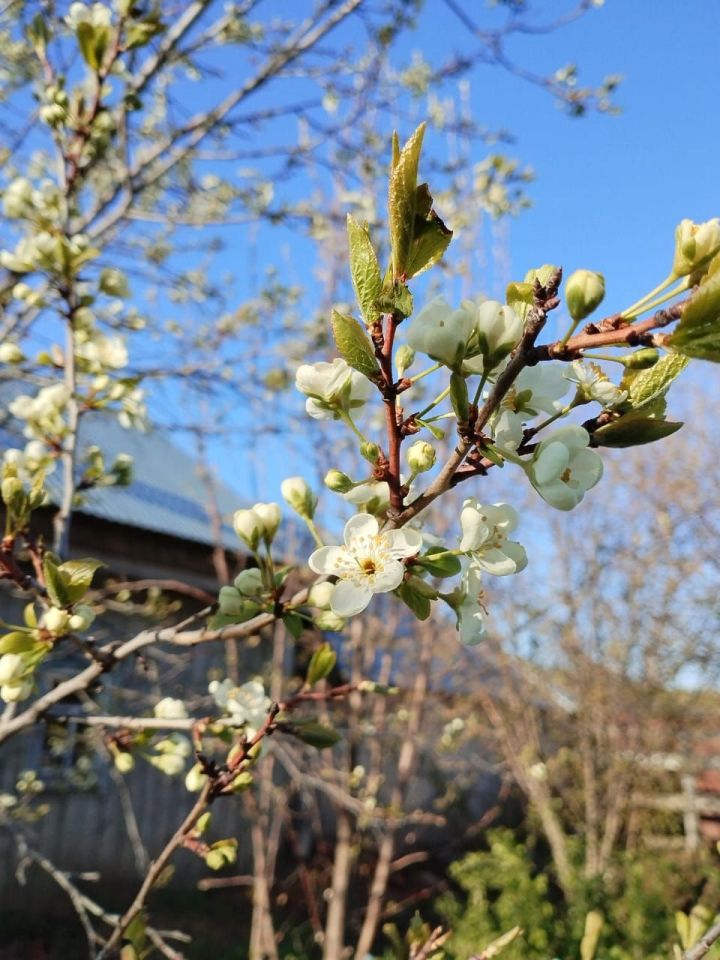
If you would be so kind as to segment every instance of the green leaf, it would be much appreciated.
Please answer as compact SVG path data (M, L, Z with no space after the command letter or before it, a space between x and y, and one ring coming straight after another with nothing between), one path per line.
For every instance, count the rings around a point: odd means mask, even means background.
M302 617L295 613L291 612L288 612L283 615L283 623L288 631L295 640L298 640L302 633L305 626L305 624Z
M326 642L316 649L312 656L308 667L306 679L308 685L312 686L316 683L325 678L332 672L336 662L336 655L330 644Z
M68 606L71 602L67 587L66 581L60 569L51 556L46 554L43 561L43 570L47 592L50 599L53 605L60 607Z
M26 653L32 651L37 645L31 634L20 631L14 631L3 636L0 640L0 655L4 655L9 653L16 654Z
M540 267L528 270L525 277L525 282L534 285L536 279L542 287L546 287L550 280L556 273L558 269L555 265L549 264L545 264Z
M413 233L406 270L407 278L416 276L433 266L441 259L451 240L453 233L432 208L432 200L427 183L417 187L416 196L416 212L413 225Z
M64 581L67 594L69 598L69 603L75 603L82 599L90 587L95 571L105 564L92 558L86 558L81 560L65 561L58 569Z
M533 291L533 284L528 282L512 282L507 286L506 295L506 302L515 312L521 319L525 320L530 309L532 308L534 300Z
M720 270L706 278L684 309L679 323L666 343L672 349L688 357L703 359L714 362L720 362Z
M394 313L406 317L410 316L413 310L413 299L410 291L406 284L398 280L394 281L388 276L385 280L378 302L378 309L384 313Z
M426 125L422 123L407 142L395 160L395 152L393 148L393 165L390 178L388 203L393 273L393 278L402 279L406 277L415 221L417 194L417 177L420 154Z
M424 621L429 617L431 610L431 597L426 594L425 590L418 589L418 584L422 584L425 588L430 587L417 577L412 577L409 581L405 581L397 588L395 592L398 596L414 614L418 620ZM431 588L430 589L436 597L439 594Z
M333 310L331 323L337 348L342 358L352 367L373 382L380 382L382 376L374 352L372 345L363 329L353 318L345 316L337 311Z
M286 728L287 732L295 736L303 742L318 749L323 749L331 747L340 741L340 734L332 728L313 720L295 722Z
M163 24L159 20L150 18L144 21L133 23L127 28L125 43L125 48L129 50L144 46L154 37L162 33L165 29Z
M368 326L376 322L380 314L377 304L383 285L382 275L375 251L372 244L367 227L360 224L348 213L347 222L350 267L353 285L362 314Z
M660 359L654 366L647 369L638 371L628 383L629 397L633 410L639 410L663 395L689 362L687 358L678 354L668 354Z
M461 563L458 557L451 555L444 555L441 553L434 557L431 547L431 551L424 555L419 557L414 561L413 566L420 566L431 575L440 578L444 578L457 575L461 570Z
M84 21L79 23L76 29L76 35L80 51L84 59L89 67L95 71L98 67L98 63L96 51L96 31L93 25L88 22Z
M633 412L596 430L593 434L594 441L598 446L621 448L651 443L673 434L683 426L683 422L674 422L648 417L640 413Z

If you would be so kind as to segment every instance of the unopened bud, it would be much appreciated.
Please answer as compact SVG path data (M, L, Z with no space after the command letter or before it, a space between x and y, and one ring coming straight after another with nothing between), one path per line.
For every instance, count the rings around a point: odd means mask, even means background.
M233 519L233 526L236 533L246 544L252 552L256 550L263 532L263 523L253 509L242 509L235 512Z
M261 573L259 569L255 568L250 568L242 571L234 580L234 588L245 596L255 596L263 592L264 587Z
M628 369L645 369L654 366L657 362L659 358L659 351L653 348L645 348L618 359Z
M23 353L17 345L17 344L10 342L6 342L0 345L0 362L11 364L16 364L22 362L25 358Z
M70 614L66 611L56 607L52 607L46 611L43 617L42 626L52 634L57 636L61 636L68 632L70 628Z
M134 767L135 763L134 759L131 753L124 751L118 751L113 758L114 766L119 773L124 774L131 772Z
M268 503L258 503L254 505L252 509L260 521L262 528L262 535L265 541L268 545L272 542L279 526L281 519L281 510L277 503L272 502Z
M70 617L68 624L70 630L77 632L82 632L88 629L95 619L95 614L91 607L85 604L80 604L74 608L73 614Z
M345 493L352 489L354 484L350 477L341 471L336 469L331 469L326 474L324 478L324 482L328 489L338 493Z
M565 297L569 313L575 322L579 322L589 315L597 308L604 298L605 294L605 281L602 274L586 269L578 269L567 280L565 290Z
M308 604L319 609L329 609L330 605L330 598L335 585L327 581L314 584L311 588L308 595Z
M673 275L678 278L691 274L700 269L707 266L712 258L720 249L720 218L714 218L699 225L688 219L683 219L676 229L676 241L675 254L672 271Z
M407 369L412 365L415 359L415 352L410 346L405 344L400 347L397 351L395 359L396 366L399 376L402 377Z
M20 500L24 498L24 488L22 482L16 477L8 477L3 480L0 488L3 502L9 507L16 510L20 507Z
M436 452L432 445L426 441L418 440L409 447L407 451L407 461L410 468L416 474L430 470L436 462Z
M369 462L373 464L377 463L381 452L378 445L370 441L366 441L360 444L360 450L361 456Z
M281 485L282 496L293 510L305 519L311 520L314 514L317 503L317 499L309 486L302 477L292 477L284 480Z
M345 626L345 619L335 614L330 610L323 610L319 615L314 618L314 622L318 629L329 632L340 632Z

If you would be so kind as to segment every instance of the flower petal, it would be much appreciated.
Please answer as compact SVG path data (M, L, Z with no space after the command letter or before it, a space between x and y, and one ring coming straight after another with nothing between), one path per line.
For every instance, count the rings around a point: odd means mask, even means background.
M403 558L415 555L420 549L422 545L423 539L422 533L418 530L410 528L403 528L389 531L383 535L389 552L390 556L394 558Z
M349 519L346 524L344 530L344 540L346 545L350 548L355 539L361 537L375 537L378 533L379 527L377 519L373 516L369 514L357 514Z
M563 442L552 442L540 451L533 466L533 470L536 482L540 486L556 481L567 467L570 459L570 452Z
M373 591L367 587L355 585L349 581L340 581L335 586L331 595L330 601L332 612L341 617L347 618L361 612L366 608L373 596Z
M488 573L497 576L504 576L516 573L516 562L502 550L497 548L492 548L485 550L477 557L477 565Z
M309 558L308 563L310 569L316 573L329 575L333 574L337 575L338 569L345 554L345 548L337 546L324 546L314 551Z
M392 591L402 583L405 572L405 566L398 560L393 559L386 562L381 572L375 575L373 586L373 592L378 593L384 593Z

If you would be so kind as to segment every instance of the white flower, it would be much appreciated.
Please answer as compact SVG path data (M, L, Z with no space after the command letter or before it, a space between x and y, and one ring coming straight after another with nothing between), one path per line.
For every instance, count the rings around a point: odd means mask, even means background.
M462 306L474 315L474 327L477 337L479 355L465 360L464 367L471 372L479 374L493 370L516 346L522 335L524 323L511 307L494 300L487 300L478 304L464 300Z
M309 566L316 573L336 576L340 579L334 586L330 601L332 611L338 616L347 617L357 614L366 608L374 594L389 592L398 587L403 579L405 568L401 560L415 555L422 545L422 534L415 530L403 529L379 532L379 523L372 515L358 514L347 521L344 532L345 546L326 546L315 551L309 559Z
M585 365L581 360L575 360L571 365L572 371L567 378L577 383L586 399L598 402L605 408L610 408L618 405L626 399L629 394L610 381L600 368L594 364Z
M221 682L216 681L210 682L209 691L218 706L224 711L230 715L232 722L238 725L244 725L246 737L253 738L264 723L271 704L270 699L266 696L263 684L257 680L247 682L238 687L228 678Z
M460 545L462 552L472 553L475 566L493 575L502 576L520 572L527 564L527 558L524 546L506 538L517 526L518 516L515 510L507 504L501 503L483 506L474 497L464 501L460 519L463 534Z
M455 310L441 297L437 297L425 306L410 323L407 332L407 341L410 347L417 351L424 353L433 359L450 367L456 366L464 357L468 341L473 330L474 322L474 314L464 307Z
M561 410L563 406L562 399L569 389L569 383L559 364L540 364L536 366L523 369L503 399L501 405L491 418L490 424L495 442L500 448L512 451L516 450L522 439L525 423L542 413L551 415Z
M715 218L700 224L696 224L688 219L683 219L676 229L676 247L672 273L678 278L692 273L700 267L706 265L711 258L720 250L720 218Z
M379 512L389 505L390 497L389 487L386 481L370 480L366 482L358 484L342 495L344 500L357 506L363 506L372 505L372 512Z
M471 562L465 571L462 584L464 598L456 609L457 619L457 626L460 642L467 646L473 646L481 642L486 635L485 620L487 612L483 603L483 595L481 575L481 571L477 563Z
M526 468L531 483L546 502L560 510L571 510L581 501L585 493L600 480L603 470L602 459L595 451L588 449L589 435L581 426L567 426L556 431L540 443L535 451L533 460Z
M331 363L323 362L301 365L296 372L296 388L308 397L306 404L306 412L315 419L339 419L340 412L364 405L370 395L373 386L363 375L352 369L342 358L336 358Z
M154 707L154 714L156 718L165 719L186 719L188 716L183 700L167 697L160 700Z

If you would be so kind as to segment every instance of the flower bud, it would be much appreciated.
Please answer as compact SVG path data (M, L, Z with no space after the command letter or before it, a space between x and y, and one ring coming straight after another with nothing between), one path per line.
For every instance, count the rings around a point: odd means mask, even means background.
M346 620L329 610L322 612L314 618L314 622L319 630L331 632L339 632L344 628Z
M2 482L0 489L3 502L9 507L16 510L21 506L21 501L24 497L24 488L22 482L16 477L6 477Z
M255 596L262 593L264 589L261 572L256 568L249 568L240 572L234 581L234 588L244 596Z
M319 583L314 584L309 591L308 600L308 605L321 609L330 609L330 597L334 588L334 584L328 581L324 581Z
M659 358L659 351L654 348L644 348L618 359L627 369L645 369L654 366L657 362Z
M242 616L244 612L245 602L238 589L233 586L224 586L220 588L218 600L220 613L229 616Z
M409 345L405 344L400 346L396 353L395 360L397 370L400 377L402 377L407 369L412 365L415 359L415 352Z
M199 792L202 788L207 778L206 774L203 773L200 764L195 764L188 772L185 778L185 787L190 792Z
M6 342L0 345L0 363L16 364L22 362L25 358L23 353L17 345L17 344L10 342Z
M183 701L175 698L165 697L158 702L154 707L154 717L161 719L186 719L188 715Z
M133 770L135 763L134 758L130 752L124 751L119 751L114 754L113 759L114 765L117 771L122 774L127 774Z
M12 683L20 679L27 670L26 660L19 654L8 653L0 657L0 684L5 684Z
M80 604L74 608L73 614L70 617L68 625L71 631L82 632L88 629L95 619L95 614L91 607L84 604Z
M42 626L53 635L57 636L61 636L67 633L70 628L70 614L66 611L56 607L52 607L45 612L42 621Z
M281 485L282 496L293 510L305 519L311 520L314 514L317 503L317 499L304 479L300 477L292 477L284 480Z
M352 489L354 485L352 480L346 474L339 470L335 469L331 469L326 474L324 478L324 482L328 489L338 493L345 493Z
M605 282L602 274L585 269L578 269L566 280L565 295L568 310L573 320L577 323L589 315L597 308L604 298L605 294Z
M381 452L377 444L369 441L366 441L360 444L360 453L362 457L372 464L377 463Z
M272 502L268 503L258 503L254 505L252 509L260 521L262 528L262 534L265 541L269 546L274 538L280 523L281 517L281 510L277 503Z
M6 702L18 702L27 699L33 691L33 681L31 677L25 679L5 684L0 687L0 698Z
M678 278L688 275L707 265L711 259L720 249L720 218L714 218L699 225L688 219L683 219L676 229L676 241L675 254L672 271L673 275Z
M256 551L260 538L264 531L264 527L260 518L253 509L241 509L236 511L233 517L233 526L236 533L240 539L244 541L251 551Z
M436 452L432 445L426 441L418 440L410 446L407 452L407 461L410 468L416 474L430 470L436 462Z

